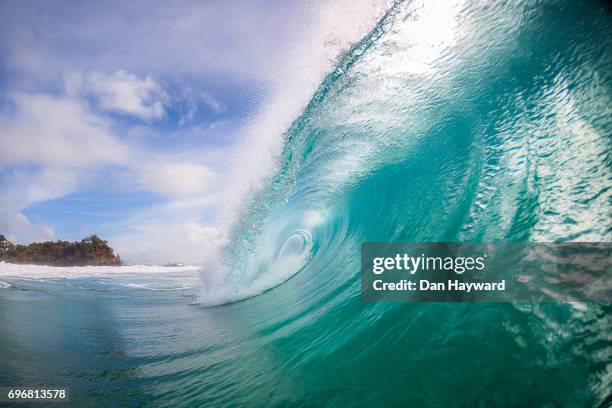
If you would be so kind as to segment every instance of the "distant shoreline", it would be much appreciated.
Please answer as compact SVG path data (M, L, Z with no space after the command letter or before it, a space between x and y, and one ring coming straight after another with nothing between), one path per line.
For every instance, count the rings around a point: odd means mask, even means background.
M114 254L113 248L109 246L107 241L100 238L96 235L91 235L79 241L50 241L25 245L11 243L4 235L0 234L0 261L21 265L41 265L63 267L86 266L122 266L121 258Z

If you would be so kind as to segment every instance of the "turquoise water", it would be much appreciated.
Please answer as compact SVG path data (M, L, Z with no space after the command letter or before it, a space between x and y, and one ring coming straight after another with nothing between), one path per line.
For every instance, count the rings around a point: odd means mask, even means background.
M74 405L245 406L396 406L439 407L498 406L585 407L610 405L612 382L612 325L610 304L459 303L367 304L359 300L359 247L361 242L462 241L610 241L612 234L611 98L612 92L612 23L609 5L603 2L549 1L481 3L459 2L448 5L397 2L371 33L347 52L285 136L277 171L248 197L232 231L230 243L201 271L202 285L150 286L162 279L157 275L139 274L140 285L122 285L118 277L90 277L29 280L2 278L13 286L0 290L0 315L2 319L0 383L55 383L70 386ZM199 279L192 271L175 277L176 281Z

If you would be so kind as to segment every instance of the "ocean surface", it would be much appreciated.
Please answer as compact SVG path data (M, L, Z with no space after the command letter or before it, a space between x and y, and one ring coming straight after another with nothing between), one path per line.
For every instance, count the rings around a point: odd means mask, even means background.
M243 200L226 245L202 267L51 268L0 264L0 385L68 385L73 406L203 406L574 407L603 407L612 404L612 305L592 303L363 303L359 297L359 250L361 242L525 242L610 241L612 234L612 8L604 1L573 1L427 2L395 2L373 31L345 53L283 138L277 169Z

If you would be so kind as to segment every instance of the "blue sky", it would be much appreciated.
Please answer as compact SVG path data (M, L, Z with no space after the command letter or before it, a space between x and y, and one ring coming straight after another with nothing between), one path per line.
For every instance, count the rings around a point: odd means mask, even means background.
M9 1L0 2L0 231L12 240L23 243L51 239L76 240L94 232L107 239L128 262L201 261L214 243L222 242L227 220L237 215L247 187L271 169L285 129L298 114L339 55L371 28L386 6L385 1L174 1L170 2L124 1L83 2Z

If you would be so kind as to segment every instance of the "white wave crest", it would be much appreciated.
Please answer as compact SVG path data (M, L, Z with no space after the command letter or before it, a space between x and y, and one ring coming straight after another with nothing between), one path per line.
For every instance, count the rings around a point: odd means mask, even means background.
M70 278L93 277L106 277L139 274L146 274L150 275L189 272L193 272L198 271L200 267L192 265L184 266L162 266L140 265L116 266L94 266L72 267L60 267L37 265L20 265L3 262L0 262L0 277L33 278Z

